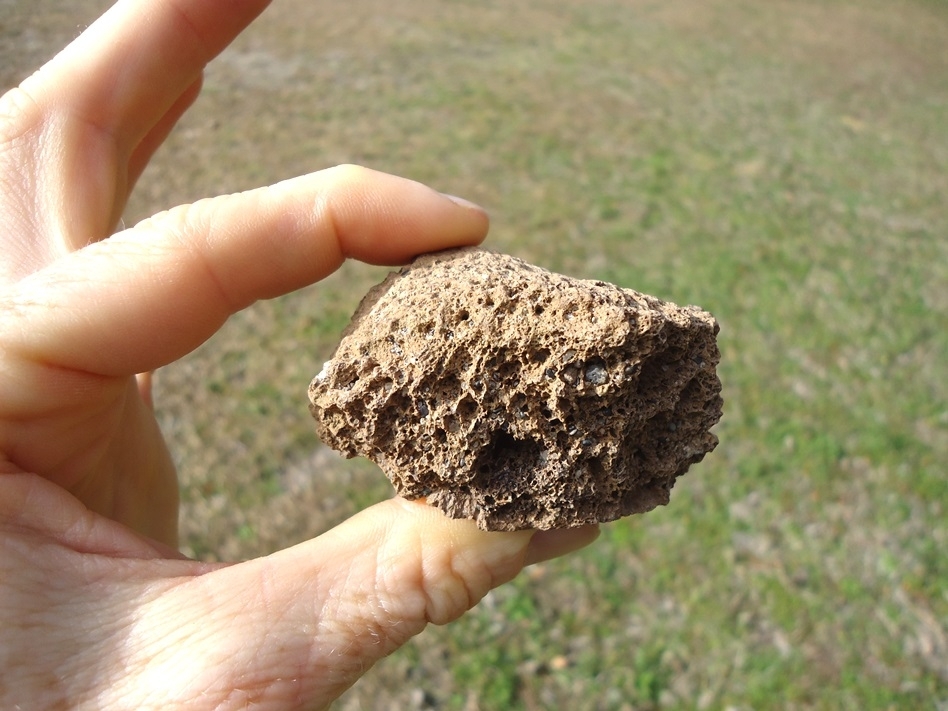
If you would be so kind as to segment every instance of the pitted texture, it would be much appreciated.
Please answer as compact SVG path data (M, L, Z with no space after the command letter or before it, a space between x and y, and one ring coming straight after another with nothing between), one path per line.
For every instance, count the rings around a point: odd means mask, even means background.
M485 530L550 529L607 521L667 504L674 480L718 444L710 429L721 416L720 382L716 374L718 325L711 315L693 306L681 307L617 286L559 276L505 255L470 248L429 255L392 274L365 296L335 353L309 387L311 407L321 439L347 456L365 455L381 466L401 496L426 499L452 517L474 519Z

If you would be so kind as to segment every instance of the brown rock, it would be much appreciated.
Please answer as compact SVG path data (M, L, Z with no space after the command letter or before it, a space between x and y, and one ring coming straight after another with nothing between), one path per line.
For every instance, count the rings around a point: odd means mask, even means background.
M694 306L682 307L603 282L583 281L554 274L511 257L476 249L462 249L425 256L392 275L365 296L335 353L309 387L311 407L321 439L347 456L363 455L375 461L391 479L398 493L412 499L424 497L453 518L473 518L485 530L550 529L607 521L667 504L674 480L718 444L709 430L721 416L720 382L716 374L718 325L711 315Z

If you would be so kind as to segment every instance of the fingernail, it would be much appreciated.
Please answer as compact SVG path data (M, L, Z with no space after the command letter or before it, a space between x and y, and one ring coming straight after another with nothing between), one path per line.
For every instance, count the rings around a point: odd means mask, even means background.
M477 204L463 198L446 193L441 193L443 196L459 206L469 209L472 209L484 212L484 208Z

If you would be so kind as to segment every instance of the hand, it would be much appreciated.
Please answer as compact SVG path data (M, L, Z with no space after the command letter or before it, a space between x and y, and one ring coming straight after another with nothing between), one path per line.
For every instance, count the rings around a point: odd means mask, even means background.
M596 536L595 528L567 532L488 534L419 503L394 499L364 511L322 537L264 558L232 565L201 564L176 552L177 478L150 407L147 373L192 351L238 309L313 283L351 257L375 263L397 264L423 252L480 241L488 228L483 211L409 181L355 167L340 167L246 193L210 199L166 211L110 238L132 188L151 156L199 92L202 69L266 6L265 0L122 0L50 64L0 99L0 536L0 708L66 706L134 708L325 707L374 663L432 622L450 622L525 565L582 547Z

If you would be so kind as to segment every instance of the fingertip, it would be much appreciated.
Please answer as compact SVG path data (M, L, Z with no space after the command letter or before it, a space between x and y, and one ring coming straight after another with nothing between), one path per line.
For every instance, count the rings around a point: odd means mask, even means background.
M568 529L557 529L537 532L527 548L525 557L524 566L527 566L543 562L575 552L590 545L599 538L601 531L599 525L589 525L581 527Z
M452 203L454 207L462 209L462 222L468 225L466 231L459 232L459 238L456 244L452 244L451 247L472 246L480 245L485 239L490 229L490 216L486 209L480 205L465 198L447 193L440 193L440 195Z
M403 264L422 254L453 248L478 244L484 240L489 229L489 217L484 209L468 200L440 192L423 183L356 165L340 165L322 172L320 178L326 186L316 214L317 221L331 225L343 256L372 264L385 265Z
M475 605L492 589L512 579L523 569L526 553L534 531L488 532L479 529L473 521L450 518L438 509L420 501L411 501L396 497L366 509L317 539L322 553L330 553L326 560L339 563L333 572L333 563L323 569L323 580L334 580L336 584L353 585L353 576L372 581L379 592L375 607L387 610L392 628L381 633L397 637L409 630L416 634L428 623L443 624L453 621ZM365 613L364 609L348 611L350 615Z
M479 212L487 216L486 210L479 205L462 197L447 193L442 192L441 195L456 205L461 207Z
M488 591L514 578L524 567L531 540L537 532L530 530L506 532L481 530L473 520L451 518L437 508L428 504L423 500L410 500L395 496L390 502L393 518L392 530L403 536L417 537L424 549L420 555L428 562L437 561L445 567L428 569L435 573L461 574L469 595L469 607L473 607ZM434 617L430 620L440 624L455 618L465 612L467 608ZM393 551L403 551L403 546L397 543L391 547Z

